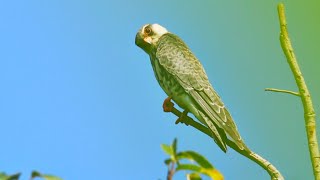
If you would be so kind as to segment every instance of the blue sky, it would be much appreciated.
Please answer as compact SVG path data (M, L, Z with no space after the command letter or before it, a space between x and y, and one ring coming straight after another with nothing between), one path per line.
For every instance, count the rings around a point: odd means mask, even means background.
M0 1L0 109L1 131L0 170L9 173L22 172L24 180L32 170L54 174L66 179L141 179L152 180L165 179L167 170L163 162L166 156L159 147L161 143L171 143L174 138L178 138L180 150L194 150L204 155L229 179L269 179L268 175L259 167L232 150L225 155L209 138L189 127L174 124L176 117L162 112L162 103L166 96L156 82L147 55L134 44L135 34L141 26L147 23L160 23L183 38L199 58L207 71L209 78L233 115L241 133L249 146L272 162L290 179L312 178L311 173L300 103L294 97L262 92L265 87L296 89L292 78L282 54L278 40L278 24L276 10L277 1L267 2L245 1L236 3L212 1L195 2L177 1L108 1L69 0L41 1L37 0L23 1ZM319 17L312 3L301 9L301 4L288 3L294 38L293 42L302 42L296 49L306 60L302 62L302 68L310 79L311 91L318 98L320 88L312 78L319 72L309 56L313 46L320 38L316 33L320 28L315 25L308 27L308 33L299 33L305 22L303 17L312 14L312 17ZM175 178L184 179L184 173L180 173ZM320 55L315 55L311 57L318 60Z

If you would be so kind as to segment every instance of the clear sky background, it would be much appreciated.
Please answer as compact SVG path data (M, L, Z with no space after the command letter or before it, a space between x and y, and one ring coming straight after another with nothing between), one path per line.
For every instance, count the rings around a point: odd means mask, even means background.
M232 114L244 139L249 147L272 162L286 178L292 180L313 179L307 146L302 107L298 98L290 95L264 92L264 88L269 87L297 90L293 79L279 44L279 30L276 6L279 1L257 1L253 0L233 1L206 0L202 1L168 0L159 1L145 0L128 1L94 0L63 0L47 1L33 0L0 1L0 115L1 127L0 170L8 173L23 172L22 179L27 179L30 172L35 169L40 171L57 175L67 180L107 179L132 180L157 180L166 178L167 169L163 162L167 157L160 148L161 143L170 143L177 136L179 150L194 150L206 156L224 175L226 180L241 179L254 179L265 180L270 179L266 172L254 163L231 150L225 155L211 139L190 127L174 124L176 117L162 112L162 102L166 97L154 78L148 56L134 44L135 34L141 26L147 23L158 23L183 38L203 64L211 81ZM316 110L319 114L320 98L319 72L320 64L319 44L320 40L320 4L318 0L298 1L285 0L290 35L300 64L313 98ZM184 179L185 173L181 172L175 179Z

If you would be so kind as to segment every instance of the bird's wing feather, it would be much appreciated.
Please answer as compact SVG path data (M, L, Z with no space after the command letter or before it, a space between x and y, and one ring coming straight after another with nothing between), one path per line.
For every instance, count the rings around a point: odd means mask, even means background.
M231 116L225 107L220 98L214 90L210 83L206 74L201 64L189 49L185 43L177 36L169 33L162 36L158 43L157 47L156 56L163 68L173 75L185 90L188 94L189 93L203 111L219 128L224 129L229 136L233 139L238 146L242 149L244 145L238 132L236 126L233 121Z

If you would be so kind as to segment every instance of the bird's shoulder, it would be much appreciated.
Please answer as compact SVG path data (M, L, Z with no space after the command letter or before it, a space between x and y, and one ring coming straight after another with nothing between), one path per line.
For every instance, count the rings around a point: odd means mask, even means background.
M164 57L159 61L183 61L187 63L192 60L196 60L196 58L190 50L188 46L184 42L181 38L174 34L170 33L166 33L160 38L155 47L156 53L157 58Z
M191 51L188 46L184 43L182 39L175 35L171 33L167 33L160 38L156 48L155 56L161 66L162 66L170 73L177 77L182 84L186 88L193 88L197 90L201 90L210 86L207 76L203 67L200 62Z

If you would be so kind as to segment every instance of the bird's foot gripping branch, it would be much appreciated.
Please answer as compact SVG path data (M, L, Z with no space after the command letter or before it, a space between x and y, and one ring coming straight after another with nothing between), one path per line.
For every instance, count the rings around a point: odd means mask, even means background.
M173 111L177 111L178 110L174 108L174 104L175 103L171 102L171 97L169 97L165 99L163 105L163 111L166 112L172 112L173 114ZM188 115L187 117L188 111L187 112L186 110L179 114L181 115L177 117L179 118L175 121L175 124L182 123L183 123L188 126Z

